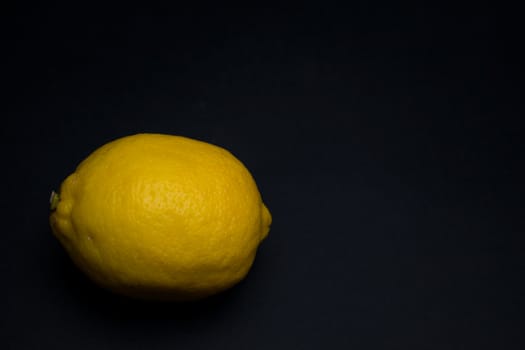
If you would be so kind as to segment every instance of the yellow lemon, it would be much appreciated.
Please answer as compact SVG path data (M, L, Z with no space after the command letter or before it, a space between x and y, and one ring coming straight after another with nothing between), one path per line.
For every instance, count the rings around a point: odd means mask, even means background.
M259 243L267 236L271 222L271 215L262 200L254 179L242 163L223 148L185 137L157 134L137 134L112 141L99 148L80 163L75 172L65 179L58 194L52 196L51 228L77 266L98 284L120 294L147 299L182 300L196 299L214 294L229 288L244 278L253 263Z

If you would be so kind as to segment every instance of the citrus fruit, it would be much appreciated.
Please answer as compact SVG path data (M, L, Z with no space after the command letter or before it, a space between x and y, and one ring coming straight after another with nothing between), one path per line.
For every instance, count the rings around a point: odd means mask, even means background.
M253 263L259 243L267 236L271 222L271 215L262 200L254 179L242 163L226 150L217 146L185 137L159 134L139 134L121 138L103 145L79 164L75 171L64 180L58 193L52 195L50 222L52 230L76 265L98 284L117 293L137 298L171 300L186 300L202 298L230 288L245 277Z

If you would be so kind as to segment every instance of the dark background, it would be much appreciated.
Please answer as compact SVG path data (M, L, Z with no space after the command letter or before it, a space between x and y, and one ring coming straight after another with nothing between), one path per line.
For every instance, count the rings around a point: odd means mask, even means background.
M3 199L1 348L6 349L333 349L353 347L359 349L517 349L523 347L524 293L524 221L523 110L518 9L489 7L479 3L457 7L431 4L405 7L354 3L353 7L211 8L207 6L154 8L22 5L2 11L4 102L2 106ZM114 296L92 285L71 263L48 227L48 196L85 156L99 146L118 137L139 132L158 132L188 136L223 146L240 158L253 173L274 220L269 236L261 246L253 269L242 283L226 293L198 303L184 305L143 303Z

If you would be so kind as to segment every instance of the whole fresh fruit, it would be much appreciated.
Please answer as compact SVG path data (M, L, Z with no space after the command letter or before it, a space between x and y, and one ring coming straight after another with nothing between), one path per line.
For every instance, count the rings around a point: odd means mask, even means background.
M159 134L139 134L121 138L103 145L81 162L75 171L64 180L58 193L52 194L50 222L53 233L60 241L76 265L96 283L117 293L139 298L167 300L188 300L202 298L228 289L244 278L253 263L259 243L267 236L272 219L249 172L241 162L223 148L185 137Z

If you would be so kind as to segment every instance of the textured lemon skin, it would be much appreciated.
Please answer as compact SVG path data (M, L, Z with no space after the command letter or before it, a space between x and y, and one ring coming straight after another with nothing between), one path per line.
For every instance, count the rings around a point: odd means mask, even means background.
M248 170L231 153L217 146L184 137L158 134L138 134L113 141L99 148L80 163L75 172L66 178L61 186L59 203L50 216L51 228L77 266L98 284L120 294L147 299L184 300L201 298L223 291L240 281L248 272L253 262L258 245L267 236L271 222L271 215L263 203L257 187Z

